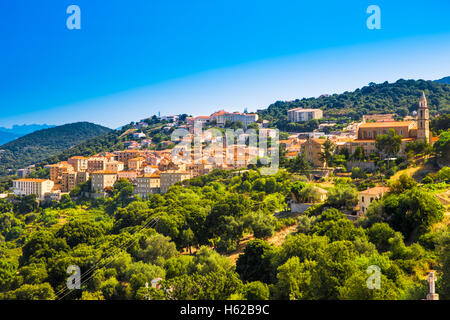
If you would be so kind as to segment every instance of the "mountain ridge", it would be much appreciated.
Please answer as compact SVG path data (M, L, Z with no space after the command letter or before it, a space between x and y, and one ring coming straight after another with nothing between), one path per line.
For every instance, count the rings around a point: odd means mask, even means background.
M112 129L89 122L77 122L39 130L26 135L0 146L0 175L8 174L9 170L19 169L28 165L34 164L79 144L86 140L107 133Z

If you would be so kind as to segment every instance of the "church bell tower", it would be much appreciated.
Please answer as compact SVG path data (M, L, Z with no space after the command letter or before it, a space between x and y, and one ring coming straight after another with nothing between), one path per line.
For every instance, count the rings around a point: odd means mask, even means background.
M431 136L429 128L429 112L425 95L425 94L422 90L422 95L419 102L417 120L417 139L431 144Z

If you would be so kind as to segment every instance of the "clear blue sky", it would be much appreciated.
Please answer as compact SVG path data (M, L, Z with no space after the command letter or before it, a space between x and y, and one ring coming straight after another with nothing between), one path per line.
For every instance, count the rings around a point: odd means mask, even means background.
M28 123L59 124L84 120L115 127L153 115L159 111L163 114L181 113L208 114L219 108L242 111L246 107L250 110L262 108L277 100L287 100L355 89L371 82L394 81L400 78L435 79L450 75L450 0L421 1L409 0L333 1L269 0L166 0L108 0L40 0L0 1L0 126ZM66 25L66 7L76 3L81 9L82 30L67 30ZM369 30L366 26L366 7L376 3L381 9L381 30Z

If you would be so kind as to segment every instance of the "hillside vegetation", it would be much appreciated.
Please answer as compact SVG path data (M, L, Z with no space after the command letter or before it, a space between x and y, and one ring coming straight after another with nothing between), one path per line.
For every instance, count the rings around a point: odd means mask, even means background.
M43 160L47 158L79 144L88 139L108 133L112 130L102 126L87 122L79 122L37 131L10 142L0 147L0 175L4 175L8 173L8 169L17 169Z
M271 120L275 125L281 129L286 129L287 125L287 110L298 107L309 108L319 108L324 110L324 118L334 118L338 120L360 120L364 114L375 113L395 113L398 117L403 117L416 110L421 92L424 91L427 98L431 116L444 113L450 113L450 85L448 84L430 81L418 80L405 80L401 79L393 83L386 82L379 84L371 83L367 86L363 87L352 92L345 92L341 94L323 95L317 98L309 98L297 99L293 101L278 101L270 105L267 109L259 111L259 115L265 119Z

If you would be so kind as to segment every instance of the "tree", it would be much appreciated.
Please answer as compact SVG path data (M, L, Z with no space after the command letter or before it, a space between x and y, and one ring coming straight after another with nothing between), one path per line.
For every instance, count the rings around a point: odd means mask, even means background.
M246 300L269 300L269 298L270 294L268 285L259 281L254 281L256 282L250 282L245 285L243 289L243 294Z
M417 186L417 182L411 177L406 174L407 173L404 173L400 175L399 179L394 181L391 183L389 192L392 193L397 194L401 194L407 191L412 189Z
M386 223L375 223L368 229L366 231L370 242L374 244L379 252L385 252L390 249L390 245L389 240L395 236L395 231Z
M6 299L23 300L53 300L55 296L53 288L51 287L49 283L44 283L40 284L36 284L32 285L26 284L13 291L7 292L6 295Z
M91 222L87 222L77 220L66 223L56 234L56 237L60 238L64 238L69 246L73 247L81 243L88 243L92 244L93 242L104 234L103 228L96 224Z
M427 155L431 153L432 149L432 148L429 143L426 142L421 140L416 140L406 144L405 148L405 152L410 155L413 156L421 154L425 154Z
M390 158L394 156L399 152L401 145L401 136L396 134L395 130L393 129L389 129L387 133L388 134L382 134L377 136L376 138L375 145L377 149L381 152L382 152ZM388 164L389 166L389 161Z
M205 274L217 272L227 272L232 271L233 267L229 259L228 258L205 246L202 246L196 253L192 262L189 266L187 274L191 274L196 273L201 274Z
M188 248L190 254L192 254L191 246L193 245L194 238L194 234L192 230L189 228L185 230L183 230L181 235L184 246Z
M267 238L273 235L274 227L275 223L275 218L271 215L266 214L263 212L259 211L257 212L253 212L243 217L245 228L249 228L253 231L255 238Z
M368 274L364 271L358 270L346 280L343 286L338 289L339 293L338 295L339 299L346 300L394 300L399 298L399 290L393 281L389 279L381 272L380 279L380 289L369 289L367 285Z
M339 295L339 289L345 285L346 280L352 276L357 271L356 259L358 255L352 243L348 241L337 241L331 243L324 249L323 254L319 255L316 266L311 276L311 288L313 299L337 299Z
M361 146L357 146L352 156L352 159L360 161L364 159L364 155L363 148Z
M382 200L382 218L390 224L394 230L401 231L405 238L410 241L414 241L429 230L433 224L441 221L444 217L442 205L434 196L423 190L415 188L400 194L391 194Z
M277 282L274 289L274 299L291 299L300 300L311 299L312 297L310 285L312 272L316 265L316 262L308 260L302 263L299 258L294 256L287 261L277 269Z
M14 211L21 214L26 214L35 211L39 206L39 204L37 200L37 196L34 194L30 195L24 196L19 197L19 201L14 204Z
M354 179L363 179L367 178L367 176L365 172L361 168L357 167L353 167L351 171L351 178Z
M322 150L319 154L319 156L322 162L324 162L326 167L327 167L332 163L333 157L334 152L336 148L335 144L329 139L326 139L322 146Z
M438 159L441 162L445 165L449 165L450 163L450 130L441 133L439 137L438 141L435 142L434 147L435 152Z
M292 160L290 165L289 167L289 171L296 173L301 173L299 174L305 175L309 174L310 170L311 170L311 166L304 153L305 152L299 152L296 157Z
M238 258L236 264L236 271L240 276L243 281L261 281L265 283L270 283L273 279L272 257L275 252L276 248L265 241L261 240L250 240L242 253Z
M174 244L169 237L166 237L160 234L157 234L145 240L141 250L139 251L138 256L145 262L149 262L155 264L160 264L162 265L164 261L170 258L175 257L178 253Z
M53 257L61 251L68 251L69 247L64 239L56 238L52 232L46 231L40 231L33 234L30 238L25 244L22 249L22 255L20 258L20 264L25 265L33 261L40 262L41 260L44 261Z
M172 300L227 300L231 295L242 291L242 287L243 285L237 274L233 272L211 272L206 274L200 274L184 275L162 282L160 291L164 292L165 299Z
M309 184L299 191L298 196L296 195L297 200L303 203L315 203L320 201L321 199L321 194L319 188L311 184Z
M358 194L357 190L353 187L349 185L345 184L338 184L328 192L327 203L333 207L338 209L343 208L352 209L358 202Z

